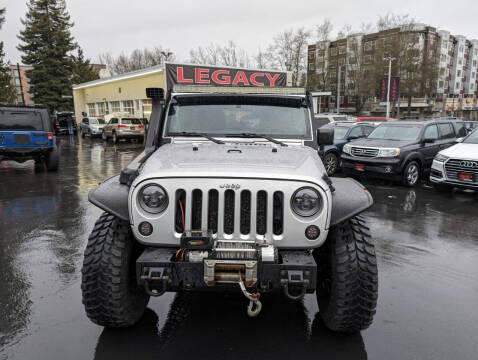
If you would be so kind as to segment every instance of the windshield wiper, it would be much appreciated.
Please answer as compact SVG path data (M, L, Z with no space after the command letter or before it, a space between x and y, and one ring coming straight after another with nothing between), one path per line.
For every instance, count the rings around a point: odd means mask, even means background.
M236 137L255 138L262 138L267 140L273 143L286 147L289 146L285 143L280 141L269 136L264 134L248 133L241 133L239 134L228 134L227 137Z
M224 144L224 142L209 135L204 133L190 132L174 132L176 133L172 133L169 135L175 136L194 137L202 137L207 139L217 144Z

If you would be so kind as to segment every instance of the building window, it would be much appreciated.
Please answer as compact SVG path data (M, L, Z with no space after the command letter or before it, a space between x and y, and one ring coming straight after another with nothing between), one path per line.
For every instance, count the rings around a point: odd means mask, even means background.
M457 77L460 77L461 75L461 70L458 70L457 73Z
M97 103L98 113L97 111L97 116L104 116L105 114L105 103L103 102L99 102L101 103Z
M88 116L97 116L96 107L94 103L89 103L88 105L87 103L87 108Z
M456 89L459 90L460 88L460 84L458 81L456 84Z
M344 66L345 64L345 58L341 58L339 59L338 60L338 65L340 66Z
M365 55L364 60L365 64L370 64L372 61L372 56L370 55Z
M337 54L337 48L330 48L330 56L336 56Z
M120 102L118 101L112 101L114 102L110 102L111 110L111 112L120 112L121 110L120 106Z
M446 62L447 56L445 54L441 54L441 62Z
M445 76L446 70L445 68L440 68L440 76Z
M123 101L123 111L128 113L134 115L134 102L131 100L126 100L128 101Z
M463 61L462 58L459 58L458 60L458 64L461 65L462 65Z
M338 52L340 54L345 54L346 50L346 46L345 45L341 45L340 47L339 45Z
M473 60L473 67L476 68L477 66L477 60Z
M364 51L371 51L373 47L373 41L368 41L364 43Z
M448 48L448 43L444 41L442 45L443 49L447 50Z
M464 50L464 47L465 46L461 45L459 47L459 51L461 54Z
M439 81L438 86L438 88L441 88L439 89L443 88L444 82L443 81Z
M474 89L474 84L472 84L474 83L470 84L470 90L473 91Z
M474 79L476 75L476 73L474 72L471 73L471 78Z

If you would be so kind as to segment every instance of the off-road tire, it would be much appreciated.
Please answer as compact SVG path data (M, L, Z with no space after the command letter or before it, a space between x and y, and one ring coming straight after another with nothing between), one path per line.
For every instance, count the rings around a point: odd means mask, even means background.
M48 171L56 171L58 170L59 162L59 155L57 149L53 149L48 155L45 160L45 164Z
M82 272L82 287L83 303L88 317L95 323L102 326L114 328L131 326L139 321L143 314L150 298L143 289L137 286L135 275L135 262L142 249L132 236L129 224L107 213L103 213L96 223L89 237L87 247L85 251Z
M318 269L317 280L317 299L319 307L319 314L328 328L338 332L356 332L366 329L371 325L376 308L378 293L378 283L377 266L374 245L371 240L370 232L362 216L357 216L332 227L324 245L313 252L316 260Z
M402 184L405 186L409 187L413 187L417 185L421 177L421 169L419 164L415 161L410 161L404 168L402 176ZM412 181L411 179L410 181L409 174L410 170L411 171L412 167L417 170L416 179L414 176Z
M339 167L339 159L337 155L333 152L328 152L330 153L325 154L323 162L327 172L327 175L330 176L334 175L337 171Z

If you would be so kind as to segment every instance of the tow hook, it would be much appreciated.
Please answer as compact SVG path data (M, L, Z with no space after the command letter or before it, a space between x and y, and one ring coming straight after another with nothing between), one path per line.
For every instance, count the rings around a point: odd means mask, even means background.
M282 270L281 274L282 276L287 275L287 277L281 279L281 285L283 289L284 294L289 298L293 300L298 300L303 298L306 292L307 288L309 284L309 280L304 278L303 271L299 270L289 270L287 272ZM291 294L290 287L296 287L300 287L300 290L295 294Z
M168 268L152 267L148 268L144 268L144 273L140 278L143 282L144 289L147 294L154 297L158 297L162 295L166 292L168 283L169 281ZM161 286L159 290L155 289L151 290L150 285L151 282L157 283L161 283Z
M259 300L260 296L259 292L252 294L247 291L243 281L242 278L241 274L239 272L239 280L238 282L241 289L241 290L246 298L250 300L247 309L247 313L249 317L256 317L260 312L262 308L262 304Z

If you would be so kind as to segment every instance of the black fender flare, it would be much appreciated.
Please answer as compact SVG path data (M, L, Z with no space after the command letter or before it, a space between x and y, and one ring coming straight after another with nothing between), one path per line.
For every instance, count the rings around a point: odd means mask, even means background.
M410 161L415 161L419 164L422 171L423 171L424 165L424 160L422 154L418 152L414 152L410 154L402 161L401 167L401 171L402 173L406 166Z
M109 178L100 183L97 187L91 190L88 195L88 200L93 204L103 210L125 221L129 222L128 199L130 188L126 185L120 183L118 174L114 176Z
M348 178L331 178L335 190L332 194L332 208L330 226L333 226L353 217L369 208L373 205L373 199L369 191L364 186L354 179Z

